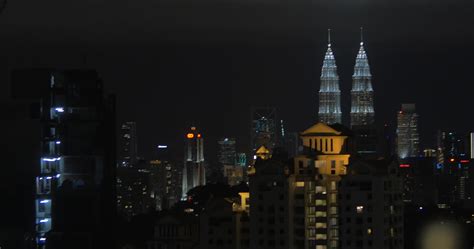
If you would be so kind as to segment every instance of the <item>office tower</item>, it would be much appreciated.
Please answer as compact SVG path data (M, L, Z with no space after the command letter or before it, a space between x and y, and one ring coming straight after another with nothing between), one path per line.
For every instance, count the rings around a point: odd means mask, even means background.
M152 189L150 185L151 174L149 166L146 161L142 159L138 159L135 164L128 167L117 167L117 183L116 187L117 195L117 210L119 215L129 220L134 216L146 213L153 207L153 201L151 197Z
M137 136L136 123L128 121L122 124L120 130L119 145L120 143L120 156L118 160L119 162L117 170L117 183L116 187L117 195L117 210L119 215L129 220L133 216L147 212L152 205L150 181L150 171L146 161L138 159L137 150Z
M115 115L114 98L104 98L103 84L96 72L92 70L54 70L17 70L12 73L12 87L14 97L34 99L38 102L36 113L40 119L42 129L40 167L36 179L35 213L36 221L35 225L37 248L105 248L111 246L109 234L113 234L114 229L113 224L115 213L114 187L115 177Z
M192 126L186 135L185 146L185 154L183 171L182 178L182 193L183 197L186 196L187 192L191 189L197 186L205 185L206 181L206 175L204 161L204 140L202 135L195 126Z
M365 248L389 248L400 249L404 248L403 231L404 233L403 218L402 181L397 175L397 171L399 166L396 161L374 160L376 161L363 161L351 162L347 175L343 177L339 185L339 200L340 238L340 249Z
M138 158L137 151L137 139L136 122L124 122L121 127L120 132L120 154L119 167L132 167L136 166L137 158Z
M173 158L171 154L171 148L167 145L161 144L156 147L154 155L155 160L151 160L149 163L150 167L151 179L150 185L152 190L151 196L154 200L154 205L156 210L164 210L172 208L182 197L181 189L182 183L182 175L183 171L182 164L178 164Z
M225 165L235 165L236 163L236 142L234 138L223 138L217 142L218 144L218 160L220 164Z
M364 48L364 43L362 37L362 28L361 30L361 39L359 51L356 58L354 69L354 73L352 77L353 80L351 94L351 127L357 126L361 126L372 125L375 123L374 114L374 109L373 96L374 94L371 81L372 76L370 71L370 67L368 62L368 58Z
M330 30L328 30L328 47L325 55L321 72L320 80L319 99L319 107L318 118L320 122L330 124L338 123L342 123L341 119L342 117L341 106L340 101L339 78L337 71L337 67L334 55L331 46L330 34Z
M381 151L378 148L378 133L376 125L375 127L374 109L373 96L374 94L372 86L370 69L367 56L364 47L362 36L362 28L361 31L361 37L360 48L356 58L354 69L353 80L351 94L351 111L350 115L351 119L351 128L353 132L353 142L356 153L365 157L369 157L376 158Z
M223 175L227 182L230 186L236 185L242 181L243 181L245 168L237 165L237 155L235 145L236 144L235 139L231 138L224 138L218 141L218 158L221 169L223 171Z
M457 205L464 205L464 203L469 202L471 197L474 194L472 188L474 181L474 173L472 169L473 162L470 158L470 134L457 133L453 131L445 132L440 131L437 138L438 144L438 163L436 167L436 171L438 178L438 184L445 187L439 190L439 204L448 206Z
M181 191L182 177L182 169L170 160L164 158L150 161L152 196L155 201L155 208L158 210L170 209L172 207L179 201L182 195Z
M420 152L419 144L418 121L418 116L415 111L415 104L402 104L401 110L399 112L397 116L397 151L399 158L404 159L410 157L415 157L419 156Z
M279 132L278 127L278 122L276 114L276 109L271 107L259 107L255 108L252 108L251 125L251 151L250 155L254 159L257 151L262 147L269 151L271 153L273 149L278 143L279 139L278 134Z
M322 123L318 123L301 133L301 137L304 149L303 153L295 157L289 171L288 182L289 192L289 248L340 248L340 226L338 203L338 183L346 173L350 155L347 150L347 135L339 126L329 126Z

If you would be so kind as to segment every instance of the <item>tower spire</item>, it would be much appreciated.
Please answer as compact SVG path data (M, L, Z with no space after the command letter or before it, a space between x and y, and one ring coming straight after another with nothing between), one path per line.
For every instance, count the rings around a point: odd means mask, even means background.
M360 27L360 45L363 45L363 27Z
M328 47L332 46L331 45L331 29L328 29Z

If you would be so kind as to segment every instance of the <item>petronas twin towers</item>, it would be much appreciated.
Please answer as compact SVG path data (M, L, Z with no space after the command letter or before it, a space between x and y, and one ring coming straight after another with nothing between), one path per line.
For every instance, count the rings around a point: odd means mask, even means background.
M354 72L352 78L351 103L351 111L350 115L351 119L351 127L358 126L370 125L374 124L374 115L373 92L370 69L362 38L362 31L361 38L360 48L355 61ZM339 87L339 78L335 58L331 46L330 32L328 32L328 47L324 59L320 79L321 83L319 93L319 121L328 124L342 123L341 100L341 93Z

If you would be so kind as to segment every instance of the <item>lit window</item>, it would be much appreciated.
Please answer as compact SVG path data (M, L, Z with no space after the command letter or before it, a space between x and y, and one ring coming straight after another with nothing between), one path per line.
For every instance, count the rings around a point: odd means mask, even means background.
M305 183L300 181L298 182L296 182L296 187L304 187L305 185Z
M372 234L372 229L370 228L367 229L367 234L370 235Z
M357 206L356 209L357 213L361 214L362 212L363 214L364 206Z

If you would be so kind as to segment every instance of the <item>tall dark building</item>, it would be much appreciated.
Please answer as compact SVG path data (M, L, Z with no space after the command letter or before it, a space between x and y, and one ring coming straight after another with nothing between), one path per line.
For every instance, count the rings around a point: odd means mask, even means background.
M334 55L331 46L330 34L330 30L328 30L328 47L325 55L321 72L320 80L319 99L319 105L318 118L320 122L328 124L342 123L341 100L340 101L339 77L337 71L337 67Z
M252 108L251 123L251 151L250 155L255 159L258 150L262 147L271 152L275 146L277 146L279 139L278 133L280 133L279 122L277 116L276 109L272 107L259 107L255 108Z
M138 158L137 151L137 139L136 122L126 122L122 124L120 131L120 163L119 167L132 167L136 166L137 158Z
M235 165L236 163L236 154L237 156L236 149L236 143L235 139L231 138L223 138L217 142L218 144L218 159L220 164L225 165Z
M185 196L189 190L195 187L205 185L206 181L206 175L204 161L204 140L202 135L197 128L192 126L186 135L185 146L185 151L184 164L182 178L182 195Z
M33 114L40 119L42 128L40 167L36 182L35 212L36 220L35 224L37 248L105 248L111 246L108 234L113 233L113 225L115 205L114 196L115 168L115 108L114 98L104 98L103 84L96 72L92 70L45 70L17 70L12 73L12 87L14 97L36 99L38 103Z
M402 107L397 116L397 153L400 158L416 157L420 155L419 141L418 124L418 116L415 111L415 104L402 104Z
M152 204L150 181L150 171L148 165L145 160L138 158L137 151L137 134L136 123L128 121L121 125L119 141L120 147L120 156L117 171L117 183L116 187L117 193L117 209L119 214L127 219L129 219L135 215L147 212L150 208Z

